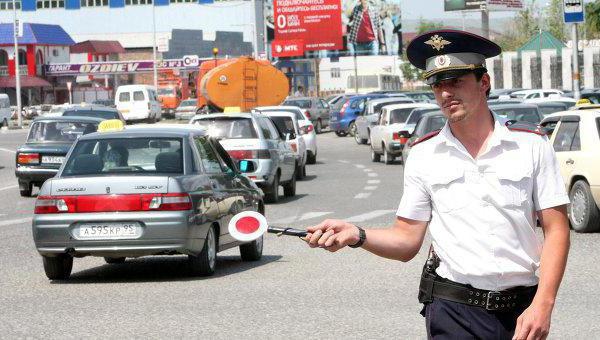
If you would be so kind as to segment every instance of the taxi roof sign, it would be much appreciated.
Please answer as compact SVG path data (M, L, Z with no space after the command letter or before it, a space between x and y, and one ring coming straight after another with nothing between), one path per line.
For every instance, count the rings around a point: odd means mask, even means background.
M239 113L241 112L241 108L239 107L225 107L223 113Z
M98 127L97 131L100 132L120 131L124 130L124 125L122 121L118 119L109 119L111 120L106 120L101 122Z
M576 102L576 106L587 105L592 104L590 100L585 98L584 99L580 99Z

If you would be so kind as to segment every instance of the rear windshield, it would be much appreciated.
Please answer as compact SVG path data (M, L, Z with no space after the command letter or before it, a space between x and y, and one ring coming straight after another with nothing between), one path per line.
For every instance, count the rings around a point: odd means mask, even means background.
M291 117L277 116L270 116L271 119L275 124L281 133L295 133L294 123Z
M390 124L399 123L405 123L409 115L414 109L414 106L413 108L409 108L397 109L392 110L390 114Z
M130 100L130 92L123 92L119 94L119 101L122 102L129 102Z
M311 101L309 100L287 100L281 105L292 106L296 106L302 108L310 108L311 106Z
M183 173L182 140L178 138L154 138L144 137L140 138L106 139L81 141L77 143L66 163L62 176L118 174L125 173L147 174L168 173L179 174Z
M97 123L77 122L34 122L31 126L27 142L74 142L80 135L91 133L97 130Z
M540 119L538 115L538 112L536 108L492 108L492 111L497 115L501 117L505 118L509 120L521 121L535 123L539 123Z
M241 139L258 138L257 134L252 121L250 118L236 117L217 117L219 118L202 119L196 120L193 124L197 124L205 128L211 136L218 138L233 139Z
M134 101L143 101L145 100L144 93L143 91L134 91L133 96Z
M195 106L197 105L197 101L194 99L192 100L186 100L181 102L180 105L181 107L190 106Z
M157 90L157 94L161 96L165 96L174 95L175 93L175 89L173 88L160 88Z
M296 109L288 109L282 108L280 109L270 109L266 110L262 109L258 112L285 112L295 114L297 120L306 120L306 119L303 114Z
M407 122L407 124L416 124L419 119L426 113L438 110L437 108L434 108L430 109L414 109L409 116Z
M544 117L552 113L566 110L565 106L561 105L546 105L542 106L539 106L538 109L539 111L542 115Z
M119 119L118 113L113 111L91 110L74 110L68 111L68 110L63 113L63 116L77 116L94 117L106 119Z

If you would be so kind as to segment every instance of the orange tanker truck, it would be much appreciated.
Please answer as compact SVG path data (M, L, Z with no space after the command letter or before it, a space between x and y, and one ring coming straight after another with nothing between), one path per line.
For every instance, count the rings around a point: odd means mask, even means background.
M175 117L175 112L181 101L189 98L189 88L186 80L182 80L182 78L172 70L168 69L166 70L161 70L158 75L159 76L157 81L158 85L157 95L161 105L162 117Z
M222 111L226 107L239 107L244 113L258 106L268 106L281 104L289 94L289 81L285 74L273 66L266 60L256 60L250 57L240 57L233 59L220 59L204 61L200 67L197 89L198 107L206 112Z

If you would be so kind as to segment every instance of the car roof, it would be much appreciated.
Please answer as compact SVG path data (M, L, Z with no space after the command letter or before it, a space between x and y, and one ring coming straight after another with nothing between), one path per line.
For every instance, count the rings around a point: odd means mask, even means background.
M438 110L429 112L423 114L422 117L441 116L445 116L444 115L441 111L442 110Z
M517 108L533 108L537 109L537 105L533 104L521 103L513 103L515 104L509 103L511 104L505 104L489 105L490 108L504 109Z
M296 119L296 114L291 112L285 111L267 111L263 113L260 113L267 116L274 116L283 117L281 116L289 117L293 119Z
M282 105L280 106L267 106L255 107L254 110L259 110L257 111L264 110L297 110L301 111L301 108L300 108L296 106L288 106Z
M255 118L259 115L257 113L243 112L238 112L234 113L217 113L207 114L197 115L192 118L192 120L196 120L212 118L221 117L242 118Z
M47 122L51 121L60 122L78 122L95 123L99 123L107 119L97 117L75 116L43 116L37 117L32 122L38 122L42 121Z
M583 111L581 110L574 110L560 111L552 113L544 117L545 118L542 120L542 124L543 123L549 120L553 120L553 118L565 116L569 116L590 117L600 117L600 108L598 109L591 109Z
M185 137L190 134L203 135L207 135L206 130L203 128L195 125L187 124L159 124L157 125L149 126L145 125L141 126L128 126L119 131L115 131L97 132L81 136L78 140L99 139L125 138L142 137Z
M399 103L401 104L396 104L386 105L384 108L388 110L392 109L407 108L438 108L438 105L434 104L426 103Z
M104 111L117 112L119 111L115 108L109 107L103 105L91 104L93 105L77 106L67 107L64 112L69 111L80 111L78 110L85 111Z
M408 97L404 96L405 97L400 96L398 97L392 97L374 98L368 102L374 104L389 102L398 101L406 101L406 103L414 103L414 101ZM408 101L410 100L411 102Z
M554 106L559 105L569 107L569 104L565 101L541 101L539 102L535 102L535 105L540 106Z

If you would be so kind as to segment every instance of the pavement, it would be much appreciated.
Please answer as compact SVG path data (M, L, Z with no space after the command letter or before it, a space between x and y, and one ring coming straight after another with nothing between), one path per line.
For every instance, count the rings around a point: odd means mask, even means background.
M26 131L0 133L0 293L0 333L2 338L187 338L230 339L240 338L289 339L426 339L424 319L419 313L421 307L417 301L417 291L421 269L429 246L428 237L416 258L406 263L379 258L361 249L345 249L333 254L321 249L312 249L297 238L266 235L263 260L253 263L241 262L237 248L219 253L216 276L206 278L194 278L186 275L185 256L146 257L127 260L124 264L108 265L100 258L75 258L72 278L66 281L49 281L44 274L41 259L34 248L30 224L35 198L20 198L14 175L14 151L25 139ZM386 228L391 225L402 193L403 166L398 164L371 163L369 146L355 144L352 138L340 138L331 133L318 135L318 164L307 166L307 179L297 183L297 195L266 207L266 215L271 225L301 228L315 224L326 218L342 218L367 228ZM600 295L596 294L600 269L594 256L600 245L600 234L572 234L570 259L553 315L550 339L600 339Z

